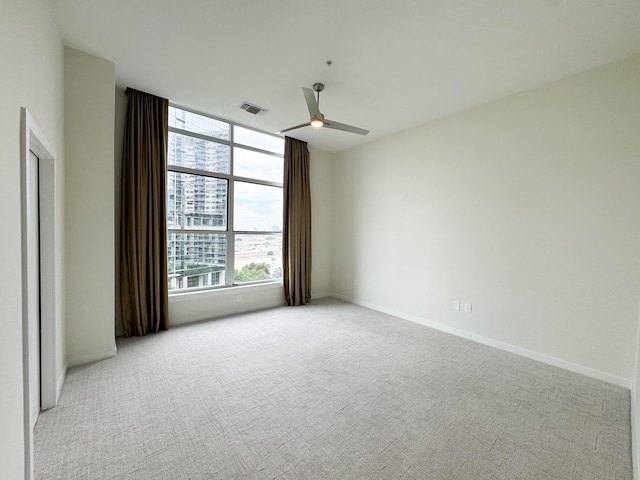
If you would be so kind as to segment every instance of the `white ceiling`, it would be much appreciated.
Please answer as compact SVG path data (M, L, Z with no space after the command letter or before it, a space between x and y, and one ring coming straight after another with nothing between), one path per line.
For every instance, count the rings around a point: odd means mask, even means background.
M168 98L173 102L272 133L309 120L301 88L322 81L326 87L321 97L320 110L330 119L371 130L367 137L333 130L308 127L287 133L331 153L419 124L546 83L640 52L640 0L181 0L54 0L65 45L115 62L116 84L128 86ZM270 110L257 117L237 108L245 100Z

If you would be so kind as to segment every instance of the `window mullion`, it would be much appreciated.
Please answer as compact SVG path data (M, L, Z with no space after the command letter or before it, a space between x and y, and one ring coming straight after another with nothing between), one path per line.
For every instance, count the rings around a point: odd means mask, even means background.
M226 145L231 146L232 142L223 138L216 137L181 129L176 127L169 127L167 131L171 132L190 137L201 139L207 141Z
M256 179L245 177L238 176L234 176L233 179L235 180L258 185L271 186L281 188L283 188L283 184L281 183L276 182L272 182L265 180Z
M233 232L237 235L262 235L281 234L283 230L269 230L261 231L257 230L245 231L238 230Z
M230 171L231 177L227 189L228 193L227 202L227 252L226 275L226 279L227 285L232 286L235 282L234 274L235 256L235 237L233 229L234 227L234 213L235 183L233 178L234 170L234 148L232 148L230 154ZM235 129L233 125L231 128L231 141L234 142L234 133Z
M231 175L223 173L219 173L205 170L196 169L192 169L192 168L173 165L168 165L166 170L180 173L203 176L213 178L227 179L227 180L231 178Z
M241 148L266 155L272 156L274 157L283 158L283 154L274 152L257 147L253 147L249 145L244 144L240 144L234 143L233 146L237 148Z

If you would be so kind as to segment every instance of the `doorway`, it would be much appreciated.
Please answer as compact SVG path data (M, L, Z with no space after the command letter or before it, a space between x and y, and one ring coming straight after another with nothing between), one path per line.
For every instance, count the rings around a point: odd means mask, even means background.
M56 273L55 265L56 249L55 192L56 154L26 108L22 108L22 159L21 163L22 177L22 253L23 355L25 478L33 478L33 431L39 412L55 406L64 377L63 361L58 358L58 344L60 344L56 311Z
M25 170L26 176L26 241L27 297L27 315L29 386L29 420L30 428L33 432L41 407L40 387L41 381L41 356L40 345L41 325L40 312L41 308L40 301L40 235L39 180L39 159L33 151L29 151Z

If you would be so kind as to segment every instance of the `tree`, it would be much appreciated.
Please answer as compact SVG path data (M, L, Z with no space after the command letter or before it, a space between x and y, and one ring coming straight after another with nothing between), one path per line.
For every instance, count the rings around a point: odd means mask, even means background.
M270 271L269 267L267 263L260 263L252 262L244 266L243 266L241 270L235 270L234 278L236 282L246 282L270 279L271 277Z

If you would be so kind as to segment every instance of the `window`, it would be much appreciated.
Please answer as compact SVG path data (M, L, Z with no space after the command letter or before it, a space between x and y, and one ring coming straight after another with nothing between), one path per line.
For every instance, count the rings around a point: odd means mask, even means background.
M284 141L281 137L254 130L174 106L169 106L169 121L167 184L168 276L169 290L175 292L187 289L203 289L249 283L279 280L282 276L283 161Z

